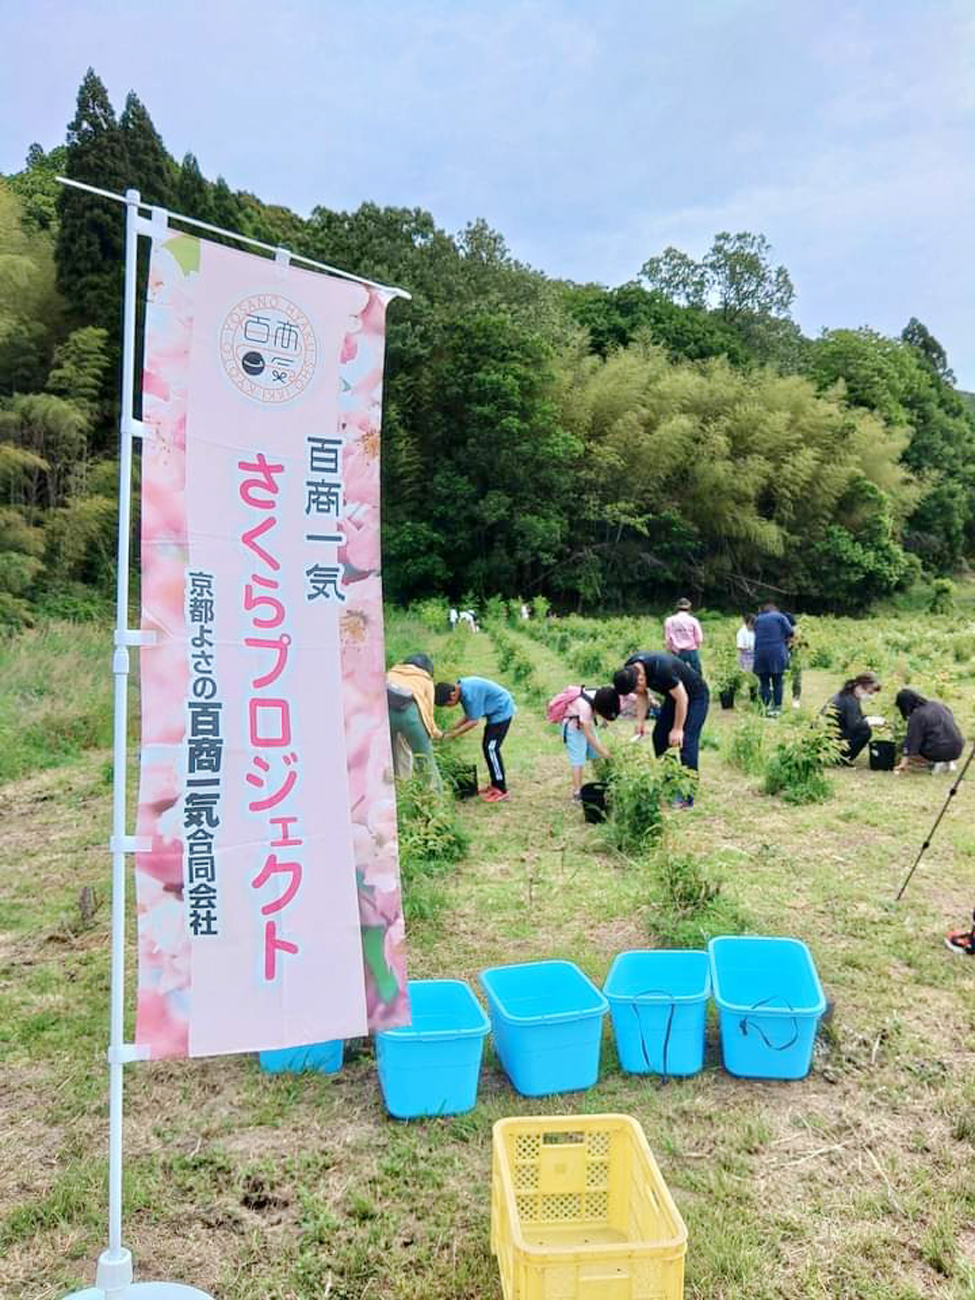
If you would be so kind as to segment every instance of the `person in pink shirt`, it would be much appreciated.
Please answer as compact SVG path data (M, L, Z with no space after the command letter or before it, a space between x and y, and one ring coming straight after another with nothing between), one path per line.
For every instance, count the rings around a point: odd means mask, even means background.
M664 629L664 638L666 649L691 666L695 671L703 676L699 652L699 648L703 641L703 632L699 621L691 613L691 601L682 597L676 602L675 613L666 619Z

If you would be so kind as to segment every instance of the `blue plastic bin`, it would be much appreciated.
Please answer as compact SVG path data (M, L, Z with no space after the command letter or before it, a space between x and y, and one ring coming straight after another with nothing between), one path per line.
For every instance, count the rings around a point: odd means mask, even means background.
M486 1015L469 987L459 980L412 980L407 982L412 1014L412 1025L379 1032L376 1037L377 1068L384 1101L390 1115L402 1119L463 1113L475 1106L484 1039L490 1030Z
M800 1079L809 1072L817 1028L827 1005L812 957L804 942L790 938L754 937L718 937L709 942L714 997L718 1009L723 1062L728 1072L741 1077L775 1079Z
M325 1074L337 1073L343 1065L344 1040L331 1040L320 1043L263 1052L259 1053L259 1060L262 1070L273 1073L315 1071Z
M598 1079L602 1022L609 1005L600 991L573 962L553 960L499 967L483 971L479 979L487 996L496 1052L514 1088L524 1096L538 1096L590 1088Z
M691 950L640 950L620 953L611 966L603 991L609 1003L619 1060L622 1070L631 1073L654 1073L671 1076L687 1076L699 1072L703 1066L706 1012L710 993L710 960L707 952Z

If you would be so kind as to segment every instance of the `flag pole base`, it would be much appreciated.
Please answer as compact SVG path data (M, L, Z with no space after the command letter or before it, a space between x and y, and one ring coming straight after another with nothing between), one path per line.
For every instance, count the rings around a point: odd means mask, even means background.
M131 1283L121 1291L109 1293L97 1287L93 1287L72 1293L64 1300L214 1300L209 1294L189 1285L169 1282L142 1282Z
M132 1282L132 1254L123 1247L116 1255L107 1249L99 1259L95 1286L71 1293L65 1300L212 1300L209 1294L189 1285L172 1282Z

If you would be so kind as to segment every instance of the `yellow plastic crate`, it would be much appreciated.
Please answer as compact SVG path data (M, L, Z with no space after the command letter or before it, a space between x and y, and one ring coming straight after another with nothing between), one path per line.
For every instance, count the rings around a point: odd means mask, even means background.
M513 1118L498 1121L493 1128L491 1247L497 1258L505 1300L681 1300L687 1232L638 1123L624 1114Z

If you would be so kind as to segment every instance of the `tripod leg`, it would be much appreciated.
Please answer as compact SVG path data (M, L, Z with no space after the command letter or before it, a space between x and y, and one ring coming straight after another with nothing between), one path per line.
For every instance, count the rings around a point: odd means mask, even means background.
M975 754L975 740L969 754L955 781L949 790L943 806L934 823L896 897L894 902L899 902L916 870L924 853L930 845L932 839L953 798L957 794Z

